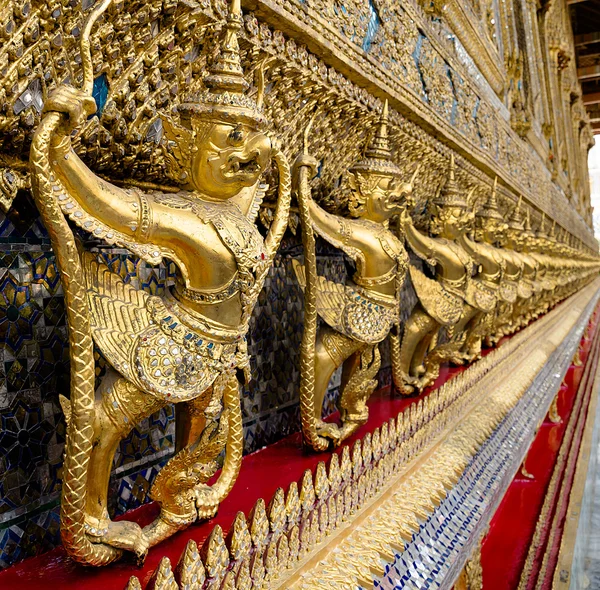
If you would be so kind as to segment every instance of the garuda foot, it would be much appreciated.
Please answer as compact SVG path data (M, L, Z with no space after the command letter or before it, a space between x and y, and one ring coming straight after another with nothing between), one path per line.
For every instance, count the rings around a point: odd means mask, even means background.
M326 438L333 441L334 445L339 445L342 439L342 434L339 427L333 423L326 423L322 421L318 421L316 427L317 434L322 437Z
M135 553L139 561L143 562L146 556L149 546L149 540L139 525L133 522L127 521L119 521L117 522L109 521L107 526L101 530L93 529L89 529L88 536L93 543L99 543L108 545L115 548Z
M346 439L355 433L366 421L354 421L350 420L344 422L339 430L340 438L336 445L337 446Z
M219 499L215 490L211 486L200 484L195 487L196 505L199 520L209 519L215 516L217 512L219 504Z

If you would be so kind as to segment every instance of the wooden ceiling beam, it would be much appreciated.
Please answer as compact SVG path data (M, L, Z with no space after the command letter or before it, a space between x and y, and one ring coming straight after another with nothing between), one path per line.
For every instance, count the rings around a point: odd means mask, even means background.
M583 67L577 69L577 73L579 80L589 80L597 78L600 78L600 65L591 66Z
M599 104L600 104L600 92L596 92L588 94L583 94L582 99L584 106Z
M574 42L576 47L584 46L589 45L600 42L600 31L596 32L583 34L579 34L574 36Z

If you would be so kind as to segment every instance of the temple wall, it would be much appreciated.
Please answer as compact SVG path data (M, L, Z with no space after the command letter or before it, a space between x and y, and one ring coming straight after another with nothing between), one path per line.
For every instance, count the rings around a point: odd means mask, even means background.
M577 91L565 0L539 4L525 0L451 0L442 6L439 0L362 0L338 1L248 0L241 46L248 77L266 59L266 110L274 133L291 161L300 152L303 129L317 110L310 151L322 164L312 190L331 211L346 211L348 189L345 172L359 156L386 97L390 102L390 133L395 160L408 178L418 163L422 164L415 186L417 216L445 180L449 155L456 156L458 182L476 208L498 176L500 208L507 213L522 195L536 229L543 216L557 223L556 234L564 241L596 253L597 244L593 237L586 158L592 137ZM13 1L0 7L0 23L12 23L21 32L0 48L0 67L11 70L0 82L0 182L4 204L15 204L0 222L0 568L59 543L58 505L65 426L57 395L68 391L69 363L63 296L50 243L30 196L26 164L32 129L38 124L43 101L57 81L78 80L77 41L79 18L75 4L35 2L27 10ZM203 15L195 25L188 20L183 3L124 1L94 35L98 113L75 139L78 153L93 170L114 180L160 186L173 171L166 169L161 150L164 121L160 117L198 85L225 9L222 2L193 3ZM253 379L242 395L246 454L300 429L298 393L298 359L303 317L302 295L290 263L303 252L297 232L289 231L254 312L249 337ZM115 514L145 503L154 476L174 451L175 415L171 405L136 427L122 444L115 460L111 497ZM167 266L153 267L118 250L103 248L103 255L112 270L156 295L170 285L174 274ZM320 243L319 262L322 274L343 284L347 271L342 253ZM406 284L401 313L405 319L416 301L411 285ZM274 194L269 189L260 216L267 225ZM330 384L330 412L339 386L339 373ZM389 361L384 360L379 384L389 384ZM37 43L40 34L49 40L45 46Z

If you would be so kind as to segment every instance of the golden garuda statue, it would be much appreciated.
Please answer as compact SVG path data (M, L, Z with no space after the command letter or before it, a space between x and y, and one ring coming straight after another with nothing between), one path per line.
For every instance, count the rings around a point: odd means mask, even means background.
M400 308L400 293L408 267L408 258L402 243L389 228L390 220L404 211L412 194L412 180L405 184L399 183L400 169L392 160L387 134L388 108L386 100L380 120L362 159L350 168L348 176L351 189L349 209L353 219L327 213L311 197L309 182L319 163L304 150L295 163L297 190L302 226L305 264L295 263L296 275L304 289L305 303L304 331L301 352L301 380L300 395L303 432L306 442L318 450L325 450L332 440L336 446L359 428L368 418L367 400L376 387L376 379L380 364L379 343L398 327ZM314 232L341 250L356 263L356 273L344 286L317 275ZM341 426L321 420L324 398L332 373L343 364L342 389L338 403L341 417ZM321 317L326 325L317 330L317 314ZM305 147L307 140L310 124L305 133Z
M410 265L410 276L419 301L413 309L405 325L400 350L392 346L394 382L402 394L412 394L415 390L419 391L434 381L438 374L440 364L448 360L459 360L462 338L456 338L478 309L487 310L495 304L494 294L478 281L472 279L474 260L459 242L475 216L470 205L456 183L454 159L452 155L448 180L430 204L429 211L431 216L428 235L417 229L407 213L401 217L404 234L409 245L416 255L435 268L435 280L428 277L415 266ZM449 342L436 347L439 330L446 327Z
M539 299L539 294L543 289L542 285L537 279L539 264L537 260L530 253L535 243L535 235L531 228L530 209L527 207L524 223L524 228L522 232L514 232L516 250L523 262L523 273L520 281L521 287L518 291L518 298L515 304L513 312L513 321L515 330L523 327L529 323L533 318L536 304Z
M481 356L481 340L491 329L498 298L498 293L505 267L505 260L498 244L507 227L502 214L499 209L496 195L497 187L496 177L492 190L482 206L476 211L474 224L473 239L464 234L460 237L459 242L470 255L478 266L479 270L475 278L493 295L493 304L484 310L473 307L470 311L461 321L464 327L464 343L461 352L465 362L471 362Z
M525 294L526 287L521 282L524 266L523 260L517 251L517 242L524 230L524 226L520 218L520 209L523 198L520 198L508 220L507 226L500 239L501 250L505 263L505 270L501 281L499 294L500 298L496 311L496 316L492 330L488 338L489 343L496 343L504 336L510 334L514 331L513 312L517 299Z
M63 84L47 99L31 148L30 160L33 195L49 233L61 273L68 318L71 364L71 395L61 399L67 421L61 516L62 543L77 562L103 566L130 550L142 558L149 547L200 518L211 517L233 485L240 466L243 444L238 374L249 366L245 338L251 314L287 224L291 181L288 163L266 134L267 122L262 111L261 83L255 99L249 96L240 61L237 33L242 23L240 0L232 0L216 60L204 80L204 90L187 96L171 115L164 114L168 156L180 168L180 184L170 192L120 188L96 176L73 152L70 135L96 109L92 96L92 66L89 37L92 24L111 0L96 5L81 34L84 83L82 91ZM162 505L159 517L143 529L131 521L111 522L107 510L108 482L116 446L135 424L166 404L185 404L179 453L162 469L150 493ZM70 223L107 245L123 247L153 265L167 258L177 266L175 286L158 298L126 283L75 240ZM254 223L263 190L259 180L273 158L279 173L278 202L272 224L264 240ZM110 367L95 392L94 344ZM219 478L211 487L205 483L217 470L216 459L225 447L225 462Z

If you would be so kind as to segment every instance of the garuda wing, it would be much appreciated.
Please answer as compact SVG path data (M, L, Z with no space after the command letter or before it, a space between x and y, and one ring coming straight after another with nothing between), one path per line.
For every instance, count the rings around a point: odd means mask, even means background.
M316 305L319 316L331 327L337 331L355 340L369 344L375 344L382 341L387 335L393 324L398 321L399 306L395 300L390 301L389 306L371 299L363 291L359 292L351 286L336 283L318 275L316 289ZM293 264L298 281L304 290L306 284L305 267L294 259Z
M87 288L93 338L100 351L114 368L143 391L174 401L180 401L197 397L203 393L220 373L234 364L237 347L235 343L214 342L209 339L199 325L194 325L177 306L176 302L150 295L124 282L120 276L113 272L93 254L84 251L82 261Z
M410 265L409 270L414 289L421 303L427 312L437 321L443 325L454 325L461 317L463 305L463 301L457 296L444 289L440 283L427 277L419 270L414 266Z

